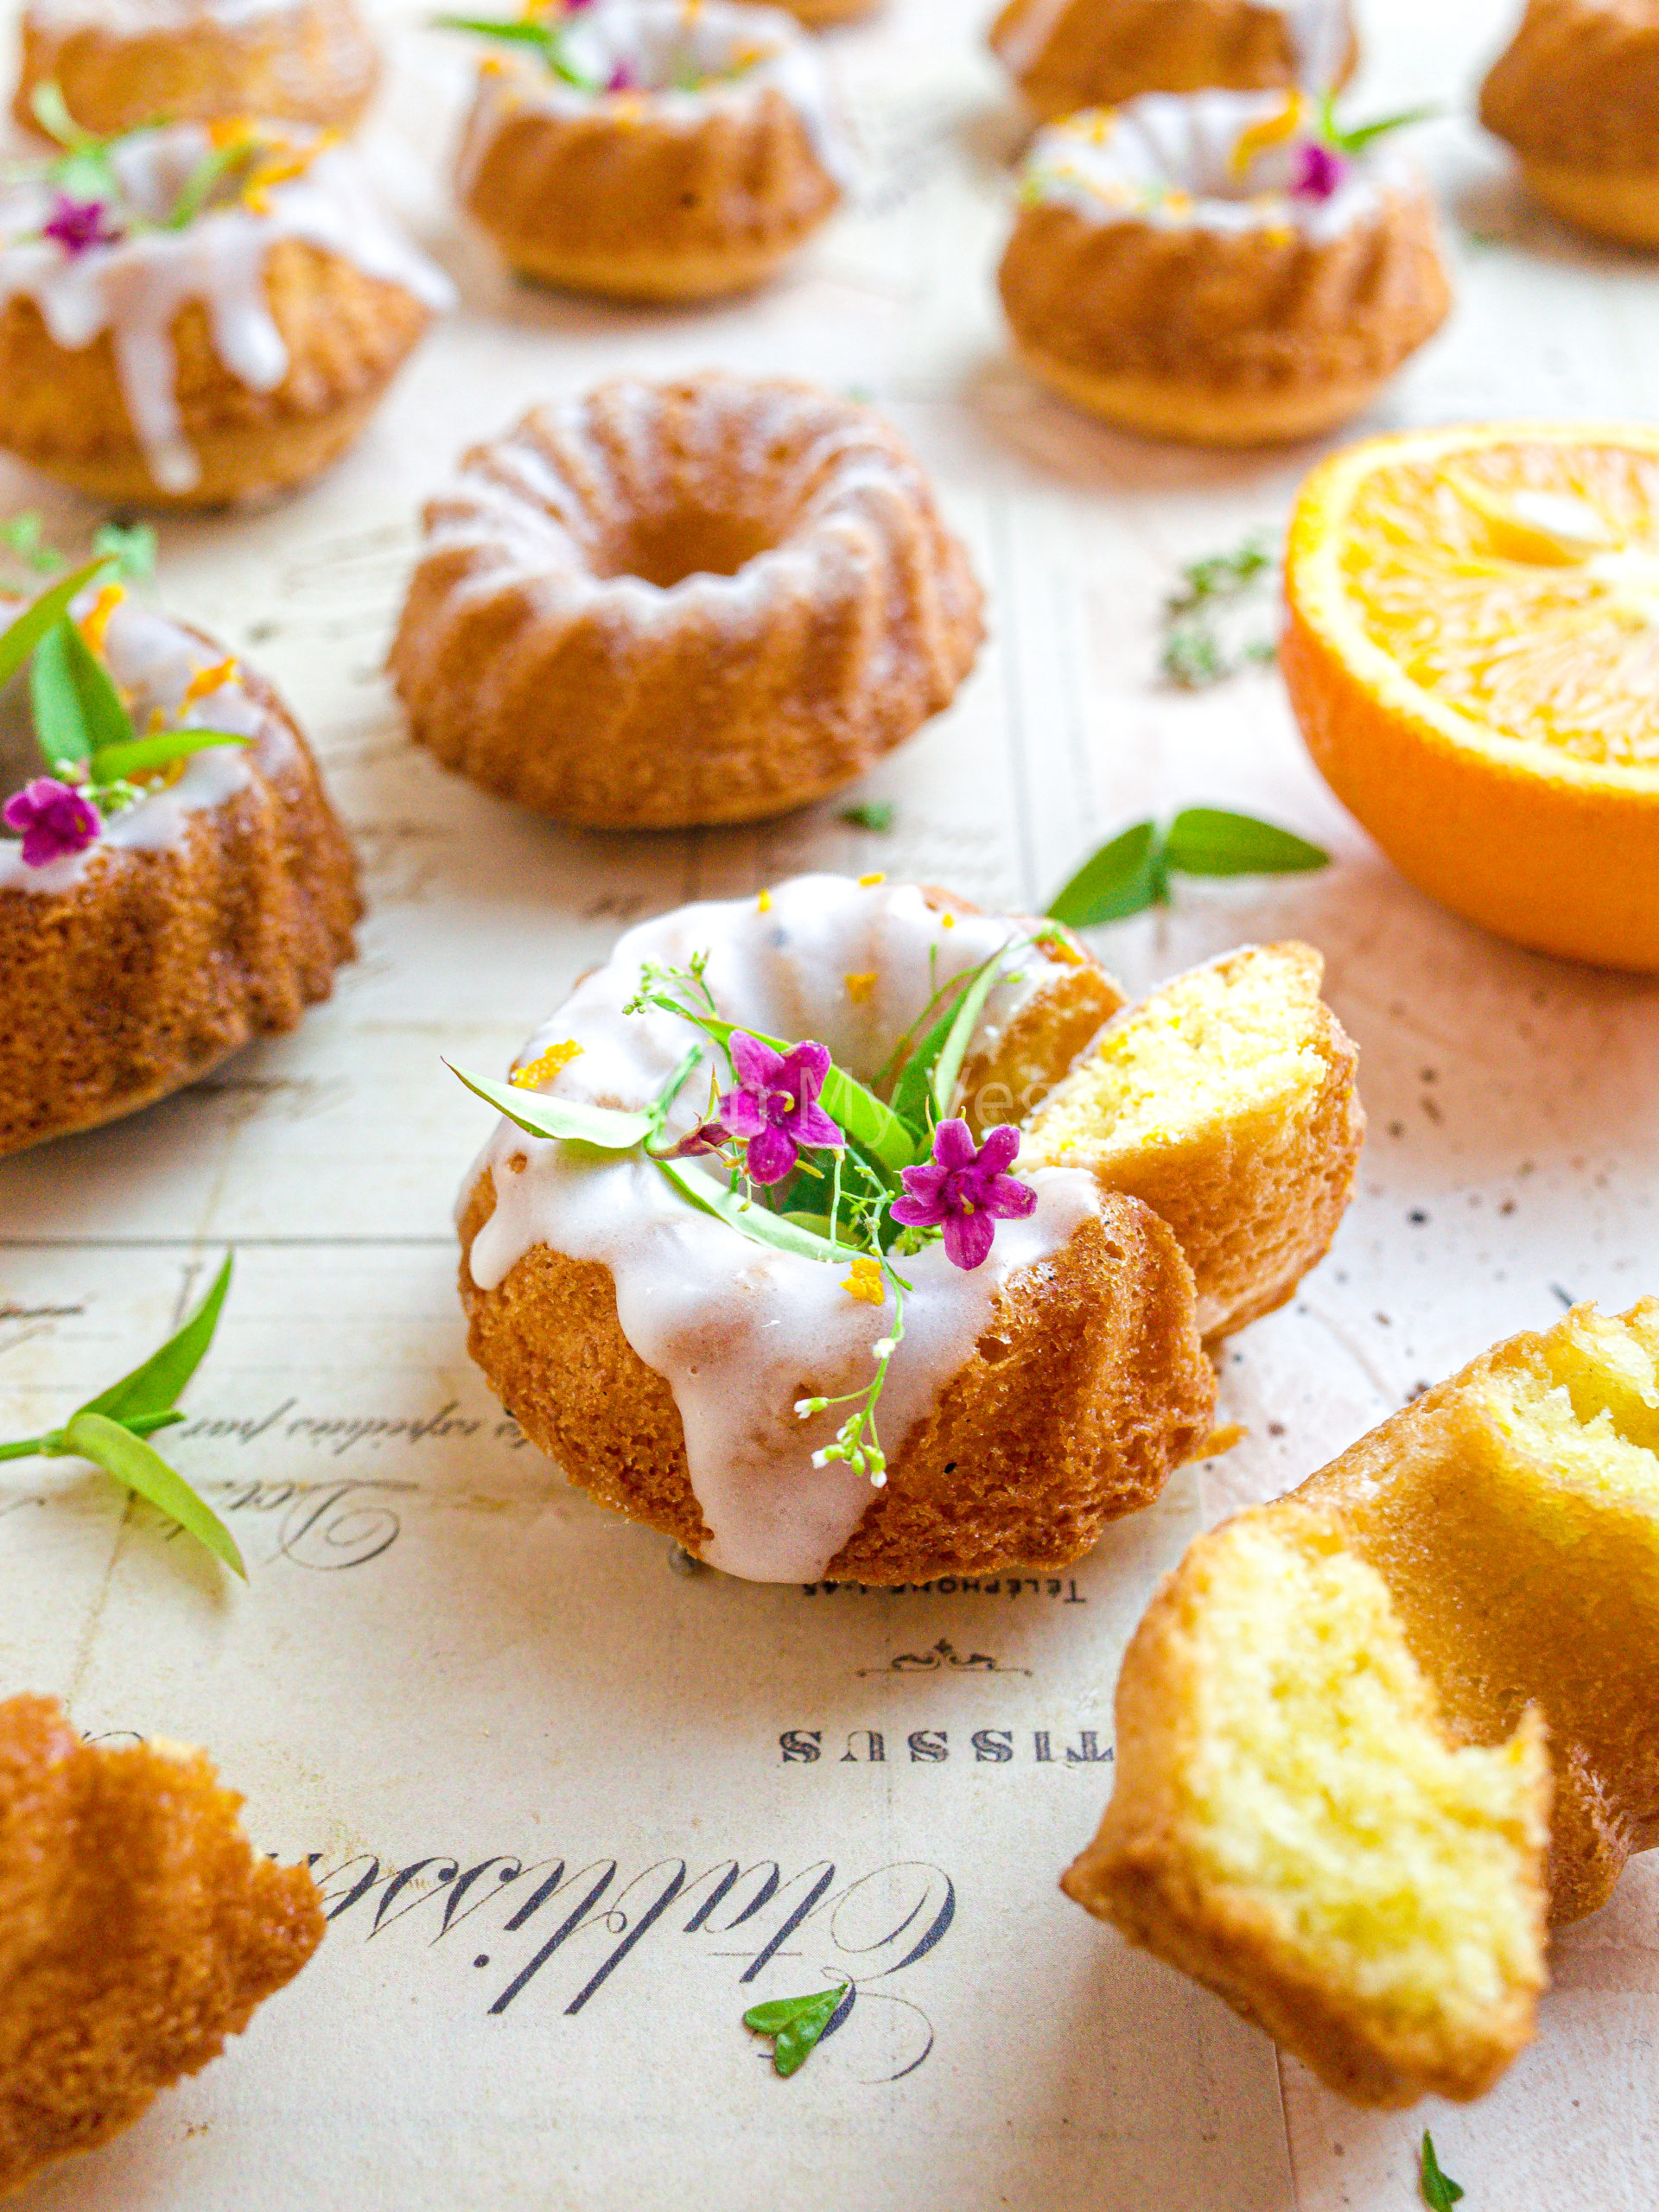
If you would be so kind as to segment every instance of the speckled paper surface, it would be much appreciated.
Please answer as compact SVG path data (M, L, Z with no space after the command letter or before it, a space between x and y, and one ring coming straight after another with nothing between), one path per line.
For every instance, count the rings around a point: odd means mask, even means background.
M266 1849L315 1857L336 1918L320 1956L229 2053L115 2145L24 2195L38 2212L448 2212L674 2202L710 2212L806 2203L906 2212L1288 2212L1407 2208L1425 2119L1470 2208L1648 2207L1655 2173L1659 1874L1638 1861L1611 1909L1566 1939L1536 2044L1480 2106L1354 2114L1215 2001L1089 1922L1054 1887L1105 1799L1116 1663L1149 1590L1203 1520L1292 1485L1428 1380L1580 1297L1620 1307L1659 1285L1659 987L1541 960L1490 941L1408 888L1323 791L1268 672L1190 698L1156 682L1155 615L1178 563L1283 519L1309 454L1219 459L1134 446L1038 395L1006 359L989 278L1007 223L1012 120L973 9L899 0L876 25L830 41L869 162L864 195L774 290L731 308L664 315L606 310L515 289L458 228L434 160L452 138L467 60L404 17L371 152L381 188L457 277L465 304L414 360L359 451L317 487L266 513L164 525L161 596L274 677L312 734L365 859L371 913L332 1003L161 1109L0 1166L0 1435L38 1427L140 1355L234 1243L237 1288L175 1452L232 1523L252 1567L245 1592L73 1465L9 1465L0 1491L0 1688L59 1693L85 1730L156 1732L210 1747ZM743 893L809 865L922 876L993 905L1030 908L1113 828L1146 811L1205 799L1270 814L1332 846L1327 876L1183 891L1174 912L1109 933L1107 957L1137 988L1246 938L1303 935L1326 952L1331 999L1358 1041L1372 1133L1356 1203L1328 1263L1230 1354L1220 1414L1249 1434L1063 1578L899 1595L770 1590L670 1573L664 1543L592 1508L518 1440L471 1370L453 1285L452 1193L488 1117L437 1065L499 1065L628 920L692 896ZM988 587L993 639L956 706L855 793L895 803L890 836L849 830L830 807L756 830L643 840L567 835L451 781L406 744L380 668L424 496L461 442L607 374L713 365L807 374L876 400L917 444ZM1456 114L1424 131L1461 296L1456 321L1395 386L1372 428L1493 414L1644 415L1659 363L1659 289L1647 264L1578 243L1521 204L1498 153ZM1433 99L1461 112L1511 10L1492 0L1371 0L1363 113ZM745 2005L852 1973L860 1995L848 2024L785 2083L738 2025ZM39 505L73 537L91 518L0 465L0 503Z

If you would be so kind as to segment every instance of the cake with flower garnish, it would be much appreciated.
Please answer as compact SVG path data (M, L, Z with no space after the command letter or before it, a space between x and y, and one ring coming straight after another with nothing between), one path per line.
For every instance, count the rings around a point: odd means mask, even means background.
M639 300L695 300L743 290L767 277L819 227L839 204L851 176L851 161L817 52L793 21L776 10L727 4L727 0L565 0L512 22L442 16L440 23L493 39L461 151L457 185L463 203L519 275L580 291Z
M1017 82L1027 105L1042 120L1057 120L1085 109L1121 105L1147 92L1184 93L1213 87L1243 92L1297 89L1317 97L1348 79L1359 60L1351 0L1007 0L988 34L991 48Z
M55 86L69 117L86 132L100 137L132 130L156 118L204 122L250 114L321 128L346 130L355 123L373 92L379 69L376 47L353 0L28 0L21 18L22 57L13 112L25 128L40 128L34 102L41 86Z
M1318 957L1300 946L1243 952L1130 1008L1096 962L1058 925L989 916L940 891L817 874L743 900L693 905L631 931L531 1041L507 1084L462 1077L504 1116L461 1192L461 1285L474 1357L531 1440L593 1496L741 1578L899 1585L948 1573L1059 1567L1079 1558L1111 1520L1144 1507L1211 1436L1216 1379L1203 1342L1281 1301L1327 1244L1349 1196L1361 1135L1353 1049L1318 995Z
M24 603L11 598L0 613L0 997L9 1017L0 1035L0 1154L124 1116L189 1084L252 1039L291 1028L308 1004L328 995L336 966L351 957L358 905L353 861L302 734L274 691L203 636L139 607L96 561Z
M1023 170L1019 214L1000 270L1001 295L1019 356L1035 376L1092 414L1141 435L1224 447L1316 435L1360 413L1446 317L1451 297L1427 190L1386 139L1408 117L1344 132L1326 102L1211 90L1185 96L1147 95L1119 110L1085 112L1038 135Z
M398 365L452 294L447 281L376 209L348 153L317 134L295 136L245 120L148 129L109 140L86 137L48 101L36 104L61 135L54 156L0 168L0 446L68 485L108 500L200 507L286 488L309 479L358 436Z
M512 432L466 454L456 483L426 508L426 548L413 575L389 662L416 741L482 786L583 827L662 828L755 820L823 797L849 782L948 704L973 664L982 635L980 588L919 465L894 429L866 407L800 383L709 373L674 383L620 379L575 400L532 410Z
M1638 247L1659 248L1659 0L1529 0L1522 24L1483 85L1480 105L1482 122L1516 151L1528 187L1554 213L1592 234Z

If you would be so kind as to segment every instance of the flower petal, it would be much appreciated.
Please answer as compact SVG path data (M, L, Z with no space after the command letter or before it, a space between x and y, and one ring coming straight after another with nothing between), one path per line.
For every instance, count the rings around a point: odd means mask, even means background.
M990 1129L979 1153L978 1164L981 1169L990 1175L1002 1175L1017 1157L1020 1147L1020 1132L1015 1124L1005 1123Z
M846 1141L842 1131L817 1103L805 1103L784 1118L784 1125L799 1145L810 1147L837 1149L843 1147Z
M959 1118L949 1120L940 1124L934 1134L933 1160L945 1168L960 1170L972 1166L977 1156L971 1133L966 1122Z
M747 1033L734 1030L728 1042L733 1065L742 1086L761 1092L772 1087L785 1066L783 1057Z
M948 1258L961 1269L972 1270L982 1264L991 1252L995 1233L994 1221L987 1212L980 1211L964 1215L953 1215L944 1224L944 1243Z
M820 1043L810 1040L796 1045L782 1060L774 1080L779 1087L791 1091L803 1106L810 1104L820 1093L832 1062L829 1049Z
M982 1185L979 1203L988 1214L997 1218L1014 1219L1028 1217L1038 1204L1038 1192L1030 1185L1007 1175L987 1178Z
M753 1182L768 1186L785 1180L796 1167L798 1150L793 1139L781 1128L767 1127L749 1142L747 1156L747 1170Z
M729 1135L741 1141L758 1138L770 1125L762 1097L751 1089L741 1088L720 1096L717 1108L720 1122Z

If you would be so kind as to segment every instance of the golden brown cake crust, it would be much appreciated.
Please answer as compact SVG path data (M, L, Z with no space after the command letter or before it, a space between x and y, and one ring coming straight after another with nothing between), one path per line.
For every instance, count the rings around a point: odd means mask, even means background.
M1290 89L1297 83L1297 56L1285 10L1252 6L1248 0L1070 0L1029 54L1025 51L1051 0L1008 0L988 34L990 45L1013 72L1027 103L1041 120L1056 120L1088 107L1116 105L1149 91L1183 93L1215 86L1240 91ZM1358 58L1357 39L1351 29L1341 82L1351 74Z
M1511 44L1490 73L1481 92L1480 113L1485 126L1529 161L1574 169L1659 178L1659 6L1655 0L1532 0Z
M1216 1381L1193 1328L1190 1274L1170 1231L1137 1201L1110 1198L1054 1260L1012 1278L971 1360L946 1389L930 1417L906 1434L856 1532L825 1569L829 1578L893 1586L1011 1567L1056 1568L1076 1561L1112 1520L1153 1503L1173 1469L1197 1453L1211 1431ZM462 1218L461 1285L473 1357L534 1443L600 1501L696 1550L709 1539L690 1484L680 1417L668 1383L639 1359L621 1332L609 1270L536 1245L490 1293L474 1283L466 1257L495 1202L488 1174L475 1187Z
M156 851L105 847L65 892L0 888L0 997L9 1017L0 1033L0 1154L111 1120L182 1088L256 1037L292 1028L306 1006L329 995L336 967L353 955L353 927L360 911L353 858L301 733L274 690L245 672L238 680L270 717L268 732L244 752L251 782L217 807L192 816L181 841Z
M61 348L52 340L34 300L18 295L0 308L0 445L58 480L108 498L130 498L156 505L207 506L298 483L324 467L356 436L392 376L431 320L427 308L398 285L368 276L346 260L303 240L275 239L265 259L265 289L271 314L289 354L289 373L274 391L257 393L226 368L213 347L207 308L197 300L185 302L171 327L181 429L203 466L199 481L182 493L156 485L129 417L108 331L82 349Z
M54 1700L22 1695L0 1705L0 2192L16 2187L52 2159L101 2144L139 2118L162 2088L206 2065L313 1954L324 1931L321 1901L305 1867L282 1868L251 1851L237 1817L241 1798L220 1786L202 1754L174 1756L149 1745L105 1750L80 1742Z
M947 705L973 663L982 632L981 594L962 546L944 524L925 475L895 431L864 408L800 384L709 374L674 384L612 383L566 408L534 410L507 437L468 454L457 489L427 506L428 549L412 579L389 663L416 741L485 788L584 827L663 828L761 819L836 791Z
M94 136L116 136L157 121L205 121L249 115L344 130L356 121L373 92L379 71L376 49L351 0L302 0L237 26L216 21L207 11L126 33L107 26L54 23L49 16L26 10L22 22L22 70L12 111L25 129L38 130L30 102L36 86L54 79L73 118Z
M741 111L715 106L692 130L658 117L646 103L620 114L602 105L570 116L528 102L498 114L504 88L531 79L531 66L510 60L483 77L472 129L483 143L463 155L465 205L518 271L552 283L626 298L696 299L744 289L760 281L803 244L839 203L841 189L821 162L801 115L774 86Z
M1436 241L1433 209L1423 194L1389 190L1378 213L1325 243L1292 228L1228 233L1133 221L1094 222L1063 202L1040 201L1022 207L998 276L1003 306L1023 353L1039 374L1049 361L1084 378L1126 377L1241 404L1351 389L1363 399L1443 324L1452 300Z

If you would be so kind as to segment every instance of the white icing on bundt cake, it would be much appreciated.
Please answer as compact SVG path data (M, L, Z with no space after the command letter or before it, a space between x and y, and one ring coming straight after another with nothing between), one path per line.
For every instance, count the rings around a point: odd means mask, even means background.
M184 428L176 387L175 321L192 302L205 308L213 352L231 378L253 394L274 394L291 372L292 352L277 324L268 288L268 261L281 241L301 241L405 294L428 313L454 304L449 282L378 212L349 153L316 142L270 148L230 190L212 192L194 218L179 219L182 197L215 149L209 130L195 124L135 133L110 148L107 161L114 188L107 199L79 200L48 180L24 177L0 185L0 312L16 301L32 302L54 346L81 353L108 334L126 413L153 480L166 492L187 493L200 481L200 461ZM4 403L0 400L0 443L6 440Z
M1320 96L1344 79L1353 66L1357 48L1351 0L1008 0L990 32L990 44L1039 115L1052 119L1096 105L1116 105L1152 91L1184 93L1213 86L1244 91L1282 86Z

